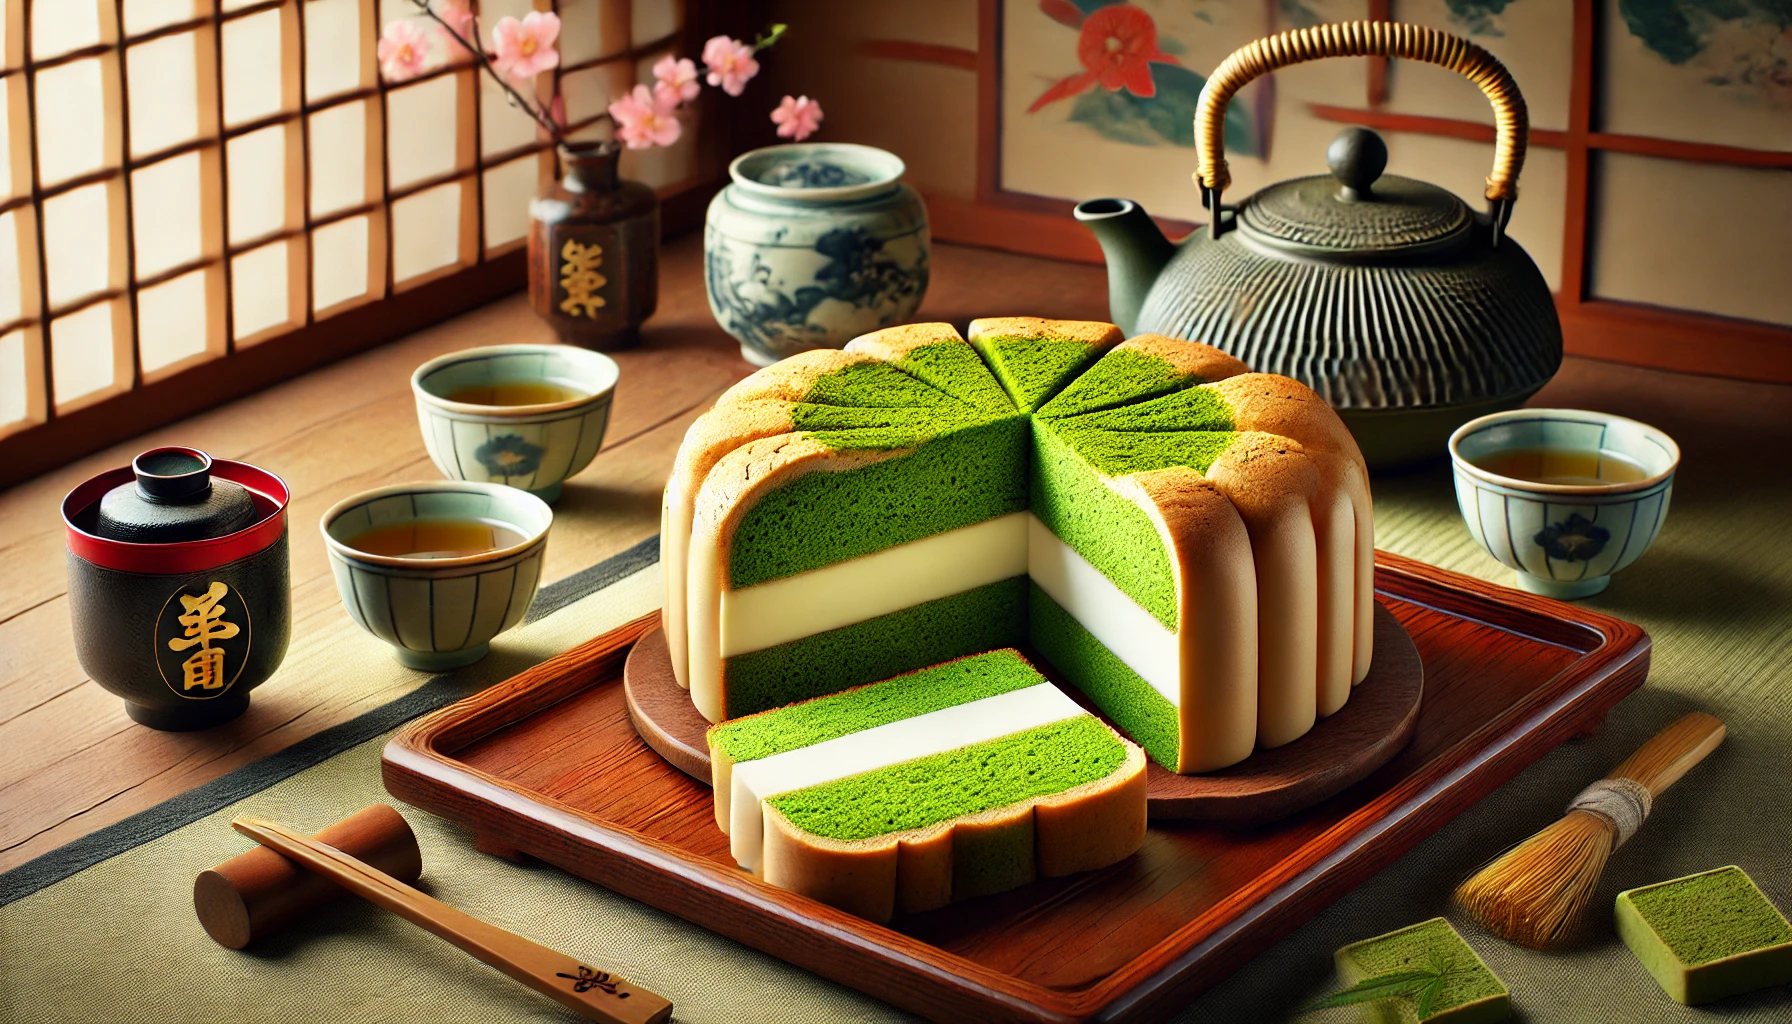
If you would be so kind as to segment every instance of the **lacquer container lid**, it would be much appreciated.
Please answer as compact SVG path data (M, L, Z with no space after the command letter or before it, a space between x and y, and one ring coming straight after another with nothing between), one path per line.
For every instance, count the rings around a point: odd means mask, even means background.
M291 491L278 476L246 463L211 458L196 448L166 447L143 452L130 466L113 469L94 476L71 490L62 503L68 550L92 564L123 572L164 575L198 572L252 555L275 543L285 532L285 514ZM246 516L227 502L210 502L203 492L220 479L241 487L253 505L252 513ZM133 514L130 502L140 502L141 509L195 513L180 521ZM187 533L190 539L145 541L122 539L126 536L160 537ZM110 493L122 487L133 487L136 492L105 501Z

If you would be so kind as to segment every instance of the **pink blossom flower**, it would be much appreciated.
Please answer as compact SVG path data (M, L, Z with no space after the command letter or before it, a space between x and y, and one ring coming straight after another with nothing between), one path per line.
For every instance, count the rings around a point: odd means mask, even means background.
M653 67L656 82L653 88L654 95L661 103L672 106L695 99L699 93L698 74L694 64L690 59L678 59L668 55L659 60Z
M708 40L701 55L708 69L707 84L721 87L729 96L739 96L743 92L745 85L759 70L759 65L753 55L755 50L749 45L725 36L718 35Z
M433 11L446 27L462 39L471 41L474 23L474 16L470 6L470 0L435 0Z
M820 104L806 96L793 97L786 95L770 116L771 120L779 126L776 133L779 137L800 141L814 133L819 127L824 115Z
M377 55L383 74L388 81L397 82L408 80L424 71L428 57L431 34L413 19L400 19L387 23L377 47Z
M636 85L632 92L611 103L608 110L616 128L616 134L631 150L671 145L679 139L682 127L674 112L674 105L661 102L645 85Z
M559 55L553 45L560 29L560 19L553 12L530 12L522 21L506 16L492 29L492 42L496 52L493 63L498 73L517 82L526 82L559 64Z

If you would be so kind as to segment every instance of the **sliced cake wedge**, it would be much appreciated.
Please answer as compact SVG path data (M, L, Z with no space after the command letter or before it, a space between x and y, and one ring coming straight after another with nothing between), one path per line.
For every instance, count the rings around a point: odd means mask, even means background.
M710 730L709 741L718 824L729 834L733 858L769 882L878 922L1051 877L1112 865L1135 852L1144 839L1146 815L1144 754L1053 686L1014 650L1000 650L956 660L813 700L729 721Z
M1123 340L1123 334L1111 323L1053 320L1034 317L1001 317L972 320L968 338L1018 408L1023 412L1032 413Z

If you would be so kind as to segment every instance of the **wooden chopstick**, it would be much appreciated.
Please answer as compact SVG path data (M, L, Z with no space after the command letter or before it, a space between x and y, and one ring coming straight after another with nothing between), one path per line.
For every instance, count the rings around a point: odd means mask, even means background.
M611 1024L658 1024L669 1019L673 1004L655 993L635 986L616 975L587 966L577 960L461 912L351 856L286 827L261 819L244 817L233 820L233 828L312 871L324 875L355 894L389 910L444 939L487 964L590 1019Z

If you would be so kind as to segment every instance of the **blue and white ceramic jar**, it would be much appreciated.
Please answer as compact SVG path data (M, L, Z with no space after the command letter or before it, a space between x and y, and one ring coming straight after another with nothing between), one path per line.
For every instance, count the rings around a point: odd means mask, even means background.
M930 241L925 207L916 191L899 181L906 165L893 154L872 147L838 143L805 143L770 147L743 154L729 166L733 183L715 197L708 209L705 239L706 281L711 310L721 326L740 342L744 358L761 367L808 348L840 347L861 334L909 321L928 285Z

